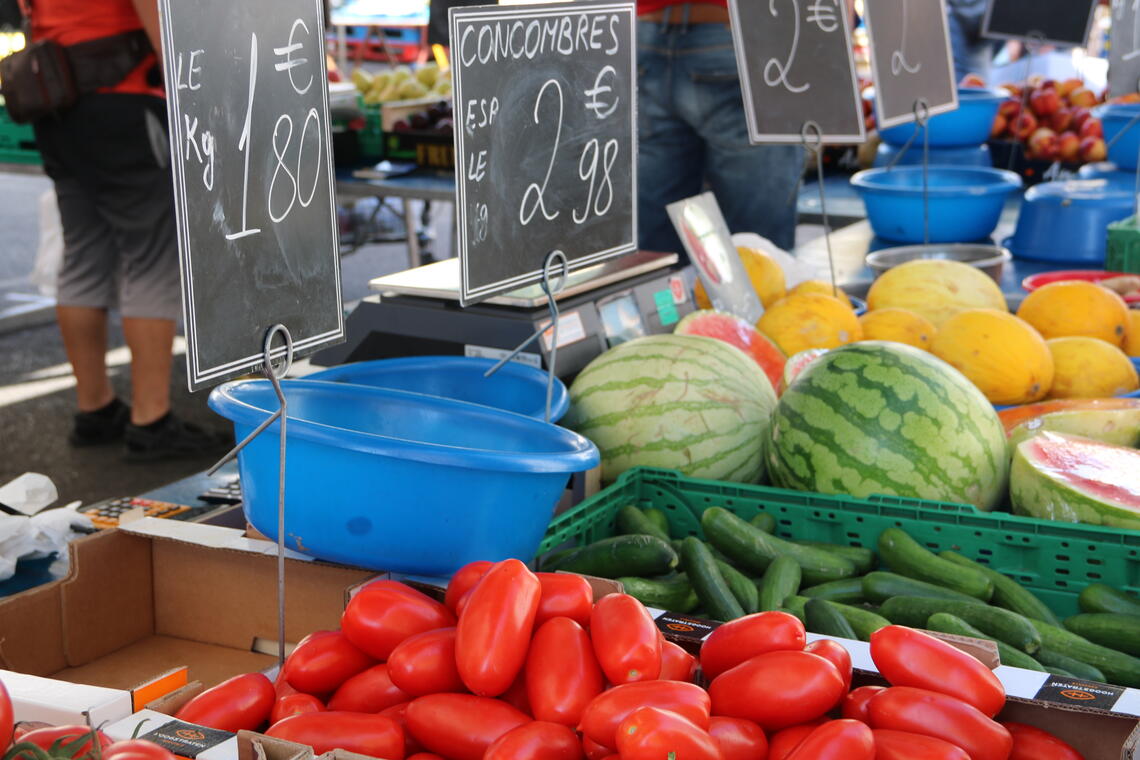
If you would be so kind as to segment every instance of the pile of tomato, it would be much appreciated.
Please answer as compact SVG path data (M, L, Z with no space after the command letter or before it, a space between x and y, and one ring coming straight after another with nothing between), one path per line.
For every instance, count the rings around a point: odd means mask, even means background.
M0 746L4 760L55 760L65 758L99 758L103 760L176 760L175 756L165 748L146 740L136 739L113 741L100 731L81 725L50 726L46 724L14 723L13 706L6 688L0 682Z
M250 729L312 746L319 753L338 748L388 760L972 760L1079 760L1082 755L1058 738L1031 726L994 720L1006 702L1002 683L981 662L939 639L913 629L891 625L873 634L870 655L889 685L851 688L852 664L847 649L831 639L807 643L803 624L792 615L775 611L752 614L719 626L703 641L697 658L663 637L645 607L631 596L611 593L595 601L587 579L573 574L534 573L517 560L468 564L451 579L442 603L399 581L379 580L367 584L348 602L338 630L316 632L302 640L286 660L275 683L261 674L240 675L196 696L176 714L179 719L224 730Z

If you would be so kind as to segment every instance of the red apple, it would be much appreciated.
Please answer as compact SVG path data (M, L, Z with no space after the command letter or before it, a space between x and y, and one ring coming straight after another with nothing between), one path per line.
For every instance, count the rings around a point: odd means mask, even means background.
M1001 89L1006 90L1013 98L1020 98L1022 91L1022 87L1020 84L1008 83L1001 84Z
M1049 116L1048 125L1055 131L1059 133L1063 132L1070 128L1072 121L1072 110L1066 107L1062 107Z
M1034 157L1044 160L1054 160L1059 156L1058 134L1048 127L1039 127L1030 136L1027 144L1030 154Z
M1081 86L1069 93L1069 102L1074 106L1090 108L1096 105L1098 101L1097 95L1086 87Z
M1032 109L1038 117L1046 117L1056 112L1061 107L1061 100L1055 88L1047 87L1043 87L1033 91L1030 96L1029 102Z
M1017 99L1011 98L1002 102L999 106L998 113L1003 116L1010 122L1021 112L1021 102Z
M1078 78L1068 78L1058 83L1057 88L1058 94L1063 98L1067 98L1070 94L1072 92L1084 84L1082 80Z
M965 88L983 88L987 86L983 78L979 75L975 73L968 73L959 81L958 86Z
M1106 145L1103 139L1099 137L1085 137L1080 140L1079 151L1081 160L1087 163L1093 163L1103 161L1107 158L1107 150Z
M1005 116L1004 116L999 113L995 116L990 135L991 139L996 139L1002 136L1006 131L1009 123Z
M1090 116L1083 121L1078 130L1078 134L1083 138L1088 137L1096 137L1103 138L1103 128L1100 119L1094 116Z
M1021 140L1026 140L1038 127L1038 120L1030 113L1020 113L1013 122L1011 127L1011 131L1014 136Z
M1073 130L1079 130L1080 126L1091 116L1091 110L1086 107L1071 107L1072 120L1070 125Z
M1058 156L1061 161L1068 163L1078 162L1080 155L1080 149L1081 139L1075 132L1069 131L1062 132L1057 140L1058 150Z

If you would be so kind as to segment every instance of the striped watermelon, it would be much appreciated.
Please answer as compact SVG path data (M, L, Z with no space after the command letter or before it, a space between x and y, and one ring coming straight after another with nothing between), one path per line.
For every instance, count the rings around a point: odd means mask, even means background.
M624 470L639 465L677 469L688 476L750 483L760 481L765 475L763 448L769 434L770 416L777 399L769 381L759 366L734 346L711 338L675 334L647 336L619 345L594 359L577 377L570 388L571 409L562 423L594 441L601 453L604 480L612 481Z
M782 395L773 415L773 437L767 461L773 482L783 487L860 497L883 494L971 504L989 511L1003 497L1010 463L1005 432L991 404L972 383L950 365L924 351L896 342L866 341L835 348L810 363Z

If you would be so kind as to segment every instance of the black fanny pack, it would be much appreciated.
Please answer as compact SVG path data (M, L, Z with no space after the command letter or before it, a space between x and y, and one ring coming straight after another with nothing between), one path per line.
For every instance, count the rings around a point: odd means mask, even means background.
M80 95L119 84L153 49L143 29L67 46L63 46L51 40L36 41L0 60L0 84L9 118L18 123L29 123L59 112L73 105Z

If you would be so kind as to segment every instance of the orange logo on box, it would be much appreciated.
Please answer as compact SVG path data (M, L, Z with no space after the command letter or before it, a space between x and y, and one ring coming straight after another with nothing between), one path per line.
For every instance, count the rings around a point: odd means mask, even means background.
M672 630L680 632L691 632L695 630L693 627L685 624L677 623L667 623L666 627Z
M206 738L204 733L193 729L180 729L175 731L176 736L183 739L193 741L200 741Z
M1095 700L1097 696L1088 692L1074 689L1061 690L1060 694L1065 697L1071 699L1081 701Z

